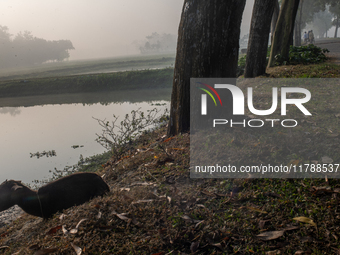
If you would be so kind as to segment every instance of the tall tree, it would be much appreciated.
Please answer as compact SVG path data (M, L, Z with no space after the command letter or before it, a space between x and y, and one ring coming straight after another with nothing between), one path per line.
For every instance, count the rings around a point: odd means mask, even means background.
M277 0L273 0L275 1L274 10L272 17L271 24L271 44L273 41L273 37L275 30L279 14L280 10L280 8L279 1Z
M313 26L314 30L313 30L315 35L320 37L321 38L326 37L324 36L328 37L328 31L332 26L332 21L333 17L331 13L328 11L328 7L325 11L320 11L314 14Z
M281 7L280 12L275 31L271 49L271 52L268 65L270 67L274 66L276 61L275 56L280 54L283 60L287 60L289 55L289 50L293 36L295 20L300 0L283 0Z
M337 38L338 30L340 23L340 15L336 15L336 17L333 21L333 26L334 24L335 28L334 38Z
M329 10L334 16L333 24L335 27L335 31L334 38L337 38L338 30L338 29L340 25L340 5L338 4L339 5L330 6Z
M255 0L252 15L250 33L249 37L247 54L244 77L249 78L258 76L264 74L266 70L266 59L268 46L269 34L271 25L271 21L276 1L270 0Z
M295 23L294 36L294 46L301 46L302 42L301 40L302 34L302 20L303 8L304 0L301 0L300 3L298 11L297 16Z
M199 0L185 0L182 12L178 35L177 53L176 57L173 84L168 135L174 135L189 130L190 126L190 77L236 77L237 71L239 44L240 28L242 16L246 0L211 0L207 1Z

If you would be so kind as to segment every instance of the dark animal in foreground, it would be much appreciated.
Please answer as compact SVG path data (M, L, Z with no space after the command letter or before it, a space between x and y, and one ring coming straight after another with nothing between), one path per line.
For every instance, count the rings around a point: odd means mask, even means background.
M55 213L76 205L82 204L96 196L101 196L110 190L108 186L101 177L94 173L77 173L59 179L43 186L37 191L31 189L25 186L19 181L11 180L3 182L0 186L0 211L5 210L15 205L17 205L23 209L26 213L46 219L51 217Z

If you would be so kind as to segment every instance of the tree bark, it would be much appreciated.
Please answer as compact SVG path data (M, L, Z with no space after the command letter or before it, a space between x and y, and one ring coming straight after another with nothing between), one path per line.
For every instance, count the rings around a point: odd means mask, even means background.
M339 16L338 14L336 18L336 22L335 33L334 38L337 38L337 36L339 25Z
M277 22L280 10L280 8L278 0L273 0L275 1L274 10L271 22L271 45L273 41L273 38Z
M276 61L274 56L280 54L283 61L288 60L289 54L289 50L291 42L293 35L295 21L298 8L300 0L283 0L278 20L274 35L273 44L272 42L271 52L269 60L268 67L274 66Z
M302 35L302 30L301 32L302 22L302 14L303 4L304 0L301 0L300 2L298 14L295 22L294 39L294 46L301 46L302 44L302 39L301 41Z
M275 3L275 1L271 0L255 0L253 9L249 39L248 46L244 76L247 78L252 78L264 74L266 70L266 59L268 47L269 34L271 25L271 21L273 14Z
M236 77L237 69L239 45L240 27L245 4L245 0L211 0L207 1L199 0L185 0L179 27L177 50L175 65L168 132L169 136L178 134L189 130L190 126L190 78L209 77Z

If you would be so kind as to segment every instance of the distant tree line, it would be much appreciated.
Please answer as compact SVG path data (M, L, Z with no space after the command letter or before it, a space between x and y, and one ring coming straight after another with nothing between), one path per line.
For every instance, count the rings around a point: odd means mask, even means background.
M141 54L149 54L165 52L174 52L176 51L177 41L177 37L176 35L168 34L165 33L160 35L156 32L155 32L150 35L145 37L147 40L143 45L139 46L139 51L140 49Z
M340 4L339 0L300 0L299 10L297 14L295 25L295 39L294 43L296 47L301 45L301 34L303 34L303 30L306 29L308 30L313 29L314 34L316 37L323 38L324 36L329 37L328 30L333 26L335 26L335 31L334 38L336 38L339 25L340 25L339 19L340 15Z
M68 50L74 49L72 42L68 40L48 41L44 39L35 37L28 31L18 33L14 38L9 32L7 26L0 26L0 68L20 67L37 64L41 64L45 62L52 61L62 61L70 57Z

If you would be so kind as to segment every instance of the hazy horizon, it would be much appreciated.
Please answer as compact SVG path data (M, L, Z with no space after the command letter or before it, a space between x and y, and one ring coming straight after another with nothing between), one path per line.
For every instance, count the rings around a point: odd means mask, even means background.
M146 37L155 32L177 35L178 28L183 4L185 0L167 0L163 1L155 0L146 0L142 1L130 0L102 0L98 1L88 0L74 0L70 1L62 0L57 1L41 0L32 0L28 1L18 0L2 0L0 3L1 26L5 26L9 28L9 33L15 36L18 32L30 31L34 37L42 38L46 40L70 40L73 44L75 50L70 50L70 60L105 58L122 56L135 55L140 53L136 44L146 42ZM249 0L243 18L241 36L248 33L251 15L253 0Z

